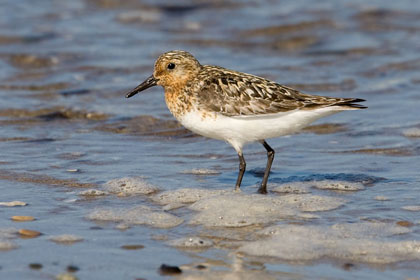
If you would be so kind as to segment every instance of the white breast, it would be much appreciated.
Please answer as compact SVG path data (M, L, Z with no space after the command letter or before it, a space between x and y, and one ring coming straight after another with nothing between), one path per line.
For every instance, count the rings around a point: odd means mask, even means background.
M232 117L226 116L216 113L210 113L203 117L203 112L197 111L192 111L179 118L180 123L191 131L206 137L227 141L238 151L247 143L254 142L259 140L272 138L292 134L318 119L341 111L336 107L326 107L313 110L297 110L273 114L250 116L242 116Z

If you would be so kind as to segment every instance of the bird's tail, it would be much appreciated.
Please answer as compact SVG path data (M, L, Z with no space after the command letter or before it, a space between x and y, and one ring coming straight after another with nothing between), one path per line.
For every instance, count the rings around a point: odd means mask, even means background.
M339 101L332 105L335 106L339 106L341 109L350 110L365 109L369 107L359 104L358 103L366 101L364 99L356 98L344 98L339 100L337 100Z

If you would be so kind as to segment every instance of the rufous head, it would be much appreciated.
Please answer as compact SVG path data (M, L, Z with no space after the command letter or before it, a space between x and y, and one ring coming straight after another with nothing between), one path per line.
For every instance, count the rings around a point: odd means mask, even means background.
M181 88L198 73L201 67L200 63L189 53L185 51L174 50L165 53L159 56L155 63L153 75L148 78L142 83L134 89L126 94L127 98L131 97L140 92L148 88L156 85L160 85L164 87L165 91L175 88Z

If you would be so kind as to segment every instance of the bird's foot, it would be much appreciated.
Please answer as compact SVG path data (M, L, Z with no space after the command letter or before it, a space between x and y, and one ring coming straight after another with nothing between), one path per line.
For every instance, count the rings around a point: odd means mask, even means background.
M261 194L267 194L267 190L266 186L260 186L257 192Z

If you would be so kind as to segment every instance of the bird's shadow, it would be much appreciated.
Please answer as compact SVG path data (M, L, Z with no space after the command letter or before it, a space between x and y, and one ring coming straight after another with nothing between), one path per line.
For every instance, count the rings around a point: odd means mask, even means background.
M359 173L330 173L322 174L318 173L314 174L307 173L309 174L294 175L286 177L278 177L282 175L275 172L270 172L269 183L275 183L280 184L296 182L321 181L326 180L341 181L354 182L361 183L365 185L372 185L378 182L388 180L387 178L379 177L371 175ZM255 177L262 178L264 174L264 169L252 169L247 172Z

